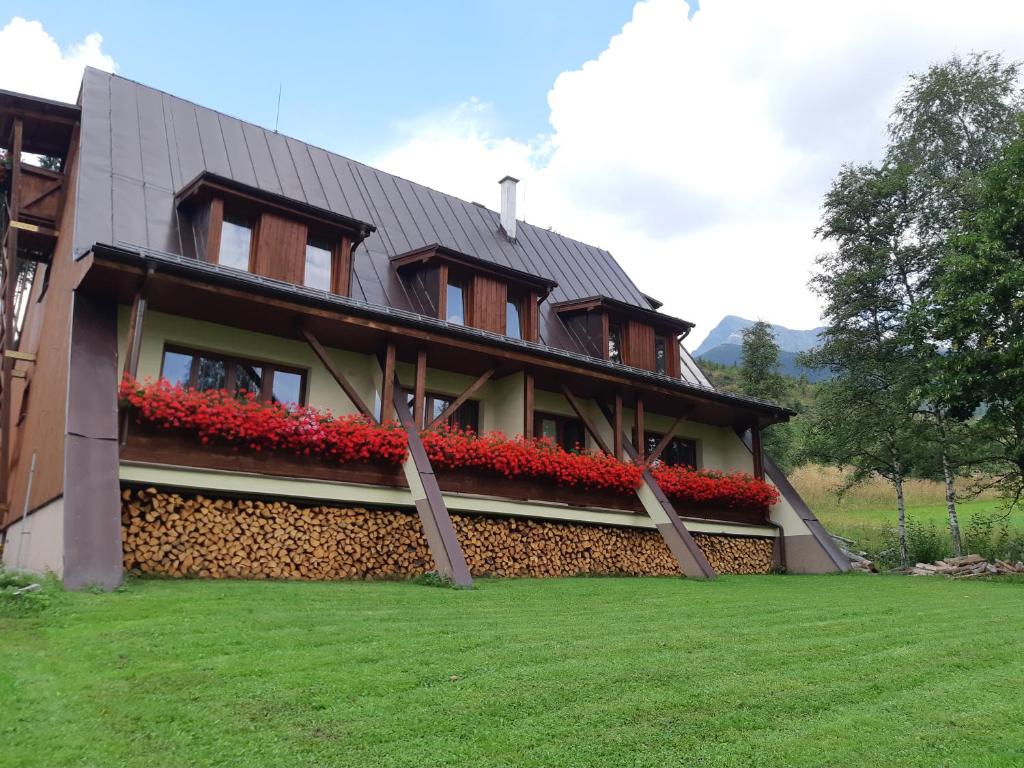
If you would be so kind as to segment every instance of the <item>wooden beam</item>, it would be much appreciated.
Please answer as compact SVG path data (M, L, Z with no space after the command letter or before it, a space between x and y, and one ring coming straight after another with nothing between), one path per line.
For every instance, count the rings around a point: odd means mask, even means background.
M635 418L634 428L637 453L639 463L645 464L645 451L646 447L644 402L639 393L636 398L634 414Z
M534 374L530 369L524 372L524 415L523 434L524 438L528 440L533 439L534 435L535 405L535 387Z
M8 225L10 228L35 233L47 235L55 238L59 236L59 230L16 220L11 220Z
M149 283L155 271L154 267L150 266L144 276L134 297L130 315L130 321L128 333L128 343L124 369L124 373L129 375L133 378L137 377L143 332L145 313L148 300L148 289Z
M394 343L388 342L385 349L382 368L382 388L381 421L389 421L394 413L393 396L395 376L396 350Z
M753 459L753 464L754 476L760 480L765 480L765 471L764 456L761 431L758 424L755 420L750 426L751 442L751 448Z
M429 429L433 429L448 419L470 397L475 393L493 376L497 369L491 368L482 374L465 390L450 403L428 426Z
M207 262L216 263L220 263L219 255L223 223L223 199L218 197L211 200L206 246L206 253L205 258Z
M451 579L459 586L468 587L472 586L472 578L433 470L420 437L420 427L410 410L400 383L396 379L393 388L393 404L400 422L407 433L409 444L409 455L405 467L406 475L427 543L439 573Z
M598 432L591 419L588 417L575 397L564 383L560 386L571 407L599 447L604 452L609 454L613 453Z
M11 374L13 378L17 378L24 379L26 378L26 372L22 370L12 370Z
M417 352L414 385L413 417L418 429L423 430L425 421L425 400L426 378L426 349L420 348Z
M377 416L369 409L356 390L336 366L316 337L304 326L299 327L307 342L321 362L342 389L359 412L375 421Z
M0 502L9 503L10 452L12 407L12 380L14 376L14 360L4 355L0 363ZM3 287L4 291L2 308L3 328L3 350L7 350L14 343L14 306L17 271L18 227L7 227L7 250L3 267ZM11 161L11 178L9 216L11 221L17 221L20 213L21 171L21 158L23 142L23 123L19 117L13 120L9 157Z
M6 349L3 354L6 357L16 360L20 360L28 362L36 362L36 355L33 353L23 352L16 350Z
M650 466L657 460L675 435L675 432L679 425L689 413L684 412L677 417L654 449L644 462L644 466Z
M614 452L614 456L621 461L623 456L623 405L621 392L616 391L614 398L613 432Z

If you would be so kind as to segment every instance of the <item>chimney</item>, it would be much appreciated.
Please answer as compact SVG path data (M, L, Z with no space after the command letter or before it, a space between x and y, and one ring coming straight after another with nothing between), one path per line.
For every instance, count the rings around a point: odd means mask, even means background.
M519 180L510 176L506 176L499 181L501 192L500 223L505 233L510 240L515 240L516 236L516 186Z

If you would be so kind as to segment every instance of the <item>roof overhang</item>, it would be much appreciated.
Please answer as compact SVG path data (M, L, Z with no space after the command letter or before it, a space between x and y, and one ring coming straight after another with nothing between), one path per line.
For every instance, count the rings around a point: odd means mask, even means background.
M181 188L175 195L175 202L178 207L193 205L221 196L245 199L256 203L263 207L270 207L284 214L298 217L347 230L352 236L355 243L360 242L377 229L374 225L339 213L254 187L205 170Z
M80 121L81 111L79 106L0 89L0 146L7 148L15 119L21 118L23 126L23 138L22 151L26 153L66 158L69 150L74 128Z
M648 412L668 414L686 413L689 420L722 426L766 425L787 420L794 412L781 406L696 385L656 373L444 321L404 310L382 306L171 254L128 245L117 246L97 245L87 254L78 290L130 305L146 274L147 307L156 311L302 340L299 324L308 324L325 345L378 355L386 343L395 343L401 360L414 360L419 349L426 349L432 367L474 376L497 364L504 373L531 368L539 387L558 391L561 382L570 385L579 397L604 399L612 392L624 393L627 407L635 396L642 396Z
M668 329L679 335L686 336L694 327L694 323L659 312L607 297L594 296L585 298L559 302L552 305L557 313L566 315L597 310L607 311L621 317L633 319L661 328Z
M389 260L398 272L440 262L462 266L470 270L495 277L513 285L538 293L541 298L545 297L559 284L551 279L491 262L435 243L394 256Z

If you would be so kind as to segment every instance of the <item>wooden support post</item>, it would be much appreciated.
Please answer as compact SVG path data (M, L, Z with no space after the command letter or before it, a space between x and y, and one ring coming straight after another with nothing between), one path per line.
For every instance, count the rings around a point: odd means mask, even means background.
M614 398L613 432L614 452L614 456L621 461L623 457L623 406L621 392L616 391Z
M5 355L0 362L0 503L7 504L9 500L9 485L13 371L15 360ZM3 338L2 347L5 352L14 344L14 331L15 325L14 306L17 272L18 228L10 226L7 235L7 247L3 267ZM23 140L23 124L21 118L14 118L8 156L11 161L11 179L9 213L10 221L18 221L20 212L21 172L21 159Z
M533 439L534 435L535 405L535 384L534 375L531 370L524 370L524 415L523 434L524 438L528 440Z
M406 463L406 476L413 496L414 504L421 521L425 537L439 573L463 587L472 587L471 575L437 482L436 478L420 437L420 428L409 408L399 382L396 380L393 389L393 404L400 422L407 432L409 443L409 458Z
M395 376L396 350L394 343L388 342L385 349L382 368L381 422L391 419L394 412L393 399Z
M493 376L497 369L491 368L478 377L470 386L459 395L434 419L429 423L428 428L432 429L443 423L470 397L475 393Z
M567 386L563 383L561 388L571 407L599 447L605 453L611 454L612 452L607 444L598 432L590 417L583 410L580 404Z
M755 477L760 480L765 480L764 457L761 432L758 422L754 421L750 425L751 443L751 447L753 459L753 472Z
M123 373L131 376L134 380L137 376L143 333L144 321L148 298L148 286L155 269L150 265L134 297L129 320L128 340Z
M635 418L634 429L638 463L645 464L646 436L645 438L644 407L643 399L637 393L634 414Z
M355 389L330 358L326 350L319 341L304 325L300 329L307 342L321 362L342 389L359 412L373 420L376 420L376 416L364 402Z
M425 422L425 399L426 377L426 350L421 348L417 352L414 386L413 418L418 429L423 430Z

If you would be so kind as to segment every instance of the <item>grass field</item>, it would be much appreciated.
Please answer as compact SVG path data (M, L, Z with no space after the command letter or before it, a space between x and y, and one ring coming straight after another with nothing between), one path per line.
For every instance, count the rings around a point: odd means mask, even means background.
M0 762L7 766L811 766L930 768L937 766L1019 766L1024 764L1024 652L1024 583L851 575L814 577L724 577L712 583L670 579L483 580L469 592L398 583L311 583L135 581L121 594L64 594L39 615L0 618L4 650L0 660Z

